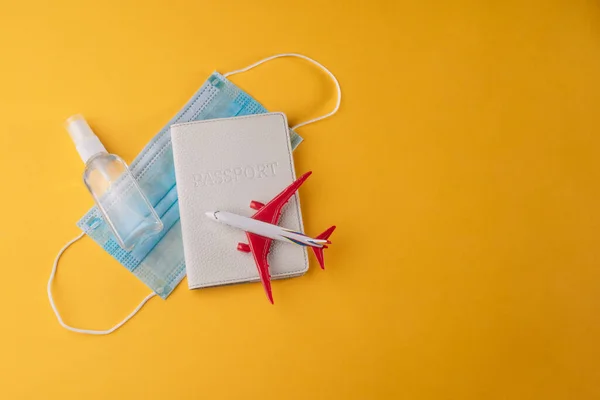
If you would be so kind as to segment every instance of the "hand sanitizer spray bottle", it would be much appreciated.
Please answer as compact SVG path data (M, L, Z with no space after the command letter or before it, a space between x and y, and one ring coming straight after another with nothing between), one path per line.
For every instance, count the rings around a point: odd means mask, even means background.
M160 232L163 228L163 224L123 160L116 155L109 154L81 115L75 115L67 120L66 127L85 165L83 177L84 182L94 199L105 220L111 228L116 240L123 249L130 250L137 244Z

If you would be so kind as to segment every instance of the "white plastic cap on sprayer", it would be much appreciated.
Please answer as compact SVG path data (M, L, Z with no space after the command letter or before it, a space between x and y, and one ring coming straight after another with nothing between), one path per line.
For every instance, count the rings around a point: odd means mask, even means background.
M68 118L65 124L65 126L75 144L77 151L85 164L90 158L99 153L105 153L107 152L105 148L98 138L91 129L87 122L82 115L77 114Z

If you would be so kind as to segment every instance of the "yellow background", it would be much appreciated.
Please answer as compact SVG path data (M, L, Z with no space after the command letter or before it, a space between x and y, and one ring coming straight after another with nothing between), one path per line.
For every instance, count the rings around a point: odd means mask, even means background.
M600 5L593 0L485 1L157 1L4 1L0 10L0 169L2 177L0 207L0 396L4 399L206 399L229 398L286 399L600 399L600 209L600 137ZM61 329L49 307L45 286L56 251L79 231L73 224L93 204L80 179L83 166L61 123L77 111L86 116L108 149L131 161L147 141L176 113L214 69L225 73L277 52L301 52L322 62L336 74L344 90L339 115L299 130L306 140L295 153L297 172L315 171L301 192L306 231L313 235L334 222L338 226L324 272L313 266L305 277L273 283L276 306L269 306L258 283L189 291L185 280L166 302L155 298L129 324L108 337L81 336ZM126 315L149 290L87 237L63 256L55 286L56 300L67 322L82 327L106 329ZM285 111L293 124L327 111L334 105L334 88L325 75L302 60L283 59L231 79L272 111Z

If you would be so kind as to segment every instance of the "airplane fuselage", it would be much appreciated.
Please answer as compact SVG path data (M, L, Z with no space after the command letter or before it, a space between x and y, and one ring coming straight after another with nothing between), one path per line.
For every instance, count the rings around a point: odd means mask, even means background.
M224 224L261 236L271 238L271 239L306 246L321 248L327 243L327 240L315 239L307 236L300 232L292 231L282 227L232 213L224 211L216 211L212 212L206 212L207 217Z

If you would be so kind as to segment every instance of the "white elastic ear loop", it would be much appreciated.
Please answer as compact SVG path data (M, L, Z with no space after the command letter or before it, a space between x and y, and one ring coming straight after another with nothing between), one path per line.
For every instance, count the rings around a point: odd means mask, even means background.
M244 68L226 73L222 76L227 77L236 74L245 72L273 59L284 57L297 57L308 61L316 65L329 75L335 84L337 91L337 95L338 97L337 102L333 110L329 113L319 117L303 122L290 128L294 130L300 127L329 117L335 114L339 109L341 101L341 89L338 81L334 75L324 66L320 63L304 55L295 53L283 53L271 56L261 60Z
M61 326L68 330L79 333L95 335L106 335L111 333L118 329L128 321L143 307L146 302L156 295L154 292L145 297L132 313L131 313L123 320L108 330L92 330L76 328L68 325L63 321L53 299L51 287L56 273L58 262L64 251L75 242L82 238L86 233L82 233L68 242L58 253L55 259L50 277L48 282L47 291L50 304Z

